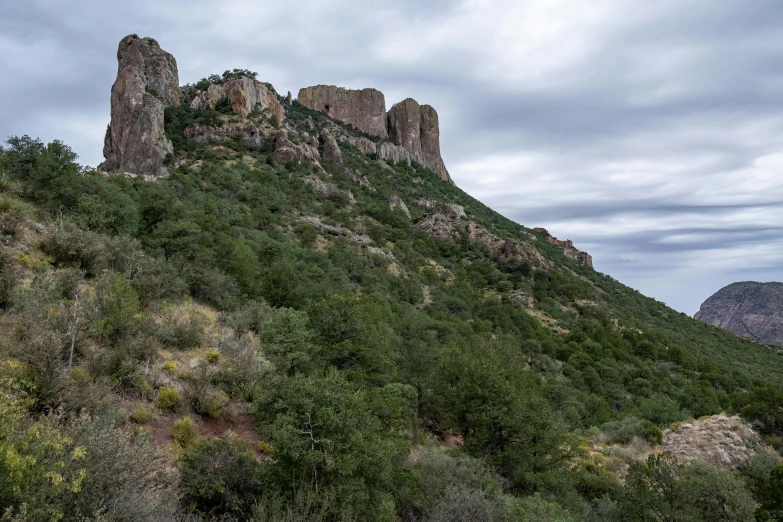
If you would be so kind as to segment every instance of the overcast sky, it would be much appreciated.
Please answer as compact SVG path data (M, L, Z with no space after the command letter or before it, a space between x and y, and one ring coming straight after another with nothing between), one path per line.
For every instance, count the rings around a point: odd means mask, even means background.
M181 84L233 67L252 69L282 92L322 82L351 88L376 87L385 93L387 107L409 96L434 106L440 114L442 155L456 184L494 209L529 227L541 226L592 254L596 269L691 315L704 299L728 283L741 280L780 281L783 264L783 5L780 0L535 0L261 1L257 0L136 2L0 0L0 137L27 134L46 140L61 139L74 148L85 165L100 163L119 39L130 33L153 37L177 58Z

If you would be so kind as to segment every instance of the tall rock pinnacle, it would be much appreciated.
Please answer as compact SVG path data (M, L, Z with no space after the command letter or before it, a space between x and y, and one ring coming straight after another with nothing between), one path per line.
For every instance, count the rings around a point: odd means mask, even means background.
M391 141L409 151L420 163L429 168L444 180L450 181L450 177L441 156L439 141L439 126L438 115L434 108L428 105L420 105L416 100L409 98L394 105L388 112L388 134Z
M117 55L118 61L118 74L111 93L111 121L107 129L104 145L104 155L106 159L98 168L103 171L118 171L156 176L165 174L164 159L173 149L171 142L166 138L164 130L164 107L169 106L180 106L180 94L178 74L176 61L172 55L162 50L153 38L141 38L136 35L129 35L120 41Z
M379 91L369 88L358 90L351 90L334 86L318 85L300 89L298 96L298 102L309 109L322 112L333 119L352 125L365 133L383 138L387 137L385 102L384 94Z

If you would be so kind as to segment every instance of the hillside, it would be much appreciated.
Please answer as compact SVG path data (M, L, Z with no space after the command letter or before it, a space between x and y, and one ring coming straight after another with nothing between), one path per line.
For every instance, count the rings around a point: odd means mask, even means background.
M695 315L696 319L761 343L783 347L783 283L737 282L724 287L706 300Z
M746 423L736 429L779 451L783 446L783 358L778 351L691 319L593 269L591 256L545 232L509 221L453 185L439 152L437 112L410 99L380 112L376 94L311 90L312 108L279 94L249 71L233 70L180 88L174 59L152 40L129 36L120 42L120 65L101 170L80 166L66 144L13 136L0 152L0 352L0 501L8 520L505 521L657 520L648 513L671 510L669 520L753 520L772 520L781 513L783 469L770 451L750 447L740 472L701 461L682 463L660 449L664 431L692 418L730 412L742 415ZM674 497L660 498L655 480L665 480ZM348 100L339 106L319 95Z

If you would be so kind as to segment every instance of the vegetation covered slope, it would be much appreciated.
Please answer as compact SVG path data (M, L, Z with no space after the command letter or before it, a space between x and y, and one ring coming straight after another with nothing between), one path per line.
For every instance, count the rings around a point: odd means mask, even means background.
M221 113L180 108L167 114L167 130L175 146L173 174L159 181L101 174L75 164L76 157L63 143L12 137L1 153L0 347L0 502L9 520L203 520L224 517L241 520L747 520L780 517L783 470L773 458L753 463L742 478L703 462L683 465L667 454L642 461L619 451L626 444L657 445L663 428L684 419L730 411L740 412L776 447L783 445L783 360L777 351L700 323L564 256L562 251L419 166L385 165L342 141L343 172L325 165L330 181L344 191L318 196L306 179L318 174L310 163L278 162L272 138L254 147L241 138L202 146L186 139L183 129L197 121L220 125ZM426 200L463 205L469 219L500 237L533 243L547 261L547 270L500 257L464 233L458 241L440 241L415 225L430 209ZM311 135L337 123L295 104L287 109L287 126L307 123ZM402 197L412 216L389 207L391 195ZM533 308L519 304L521 293L533 297Z

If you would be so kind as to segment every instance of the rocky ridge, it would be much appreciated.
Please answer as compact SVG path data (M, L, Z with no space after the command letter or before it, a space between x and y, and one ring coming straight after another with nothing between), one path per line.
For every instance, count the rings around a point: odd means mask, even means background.
M537 227L533 229L536 232L543 235L546 242L562 249L564 255L570 259L574 260L589 267L593 268L592 256L586 252L576 249L573 245L573 241L569 240L560 240L552 235L544 228Z
M750 282L737 282L724 287L706 300L695 315L696 319L761 343L779 346L783 346L783 283L775 282L766 283Z

